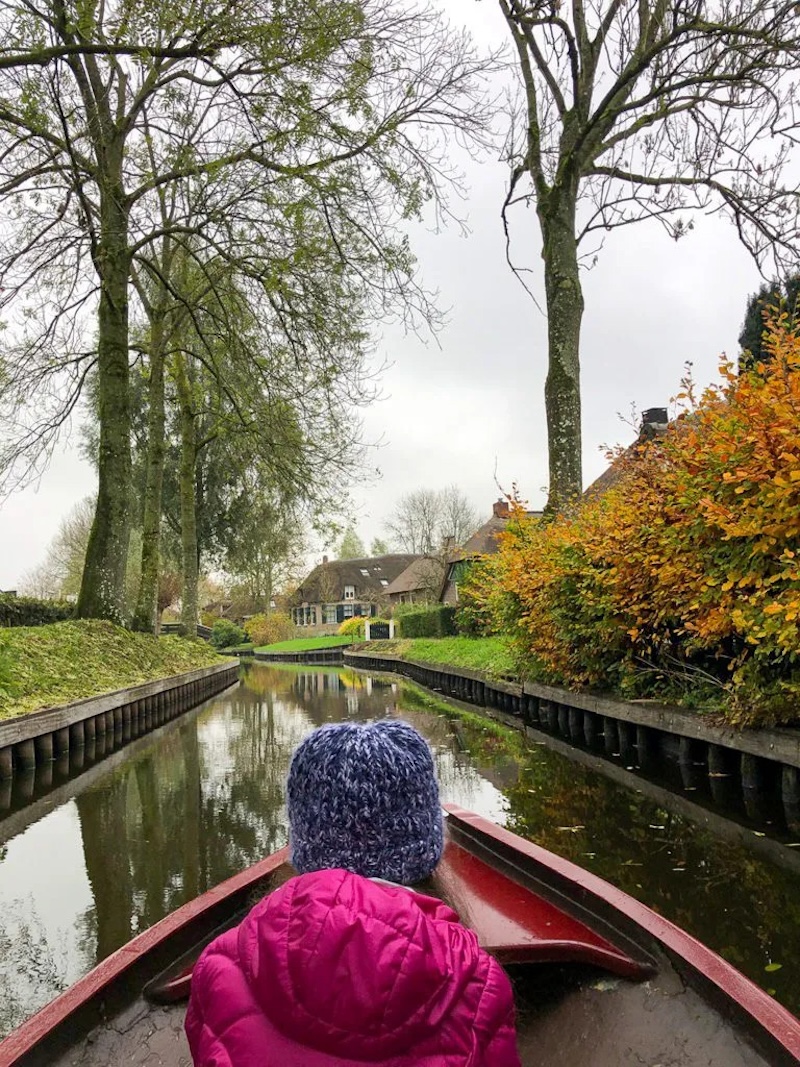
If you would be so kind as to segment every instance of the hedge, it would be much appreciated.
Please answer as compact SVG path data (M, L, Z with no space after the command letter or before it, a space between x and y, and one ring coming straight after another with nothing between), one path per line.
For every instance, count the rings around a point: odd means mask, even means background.
M456 612L454 607L448 605L436 604L395 612L395 620L397 628L397 636L404 638L439 637L451 636L456 634L455 616Z
M471 616L514 637L523 668L557 684L615 689L631 696L653 696L718 706L730 723L767 726L800 718L800 330L783 320L773 323L763 342L771 360L737 376L730 365L722 366L723 385L711 388L658 439L641 443L616 459L618 480L608 491L549 523L526 519L520 507L501 538L500 552L459 589Z
M74 614L74 605L65 601L44 600L36 598L22 597L0 594L0 627L39 626L69 620Z

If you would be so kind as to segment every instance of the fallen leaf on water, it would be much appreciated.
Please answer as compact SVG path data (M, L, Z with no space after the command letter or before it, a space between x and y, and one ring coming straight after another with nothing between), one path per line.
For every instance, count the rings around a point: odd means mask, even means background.
M764 837L766 836L764 832L757 831L753 831L754 835L760 837Z
M770 973L778 971L782 968L782 964L773 962L769 964L764 968L765 972L769 972Z
M567 832L576 833L586 828L584 827L586 826L578 824L579 825L567 826L558 826L556 829L561 832Z

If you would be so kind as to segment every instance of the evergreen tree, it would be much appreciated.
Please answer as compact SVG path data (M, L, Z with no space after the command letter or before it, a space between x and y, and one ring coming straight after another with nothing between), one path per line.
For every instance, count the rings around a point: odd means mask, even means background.
M354 527L351 524L345 531L337 552L337 559L342 560L366 558L367 554L363 542L358 535Z
M798 295L800 295L800 271L787 277L782 284L777 280L768 285L764 285L749 299L743 325L738 339L742 350L739 359L739 371L748 370L758 363L769 359L763 348L763 337L765 326L765 314L773 308L786 311L795 324L798 320Z

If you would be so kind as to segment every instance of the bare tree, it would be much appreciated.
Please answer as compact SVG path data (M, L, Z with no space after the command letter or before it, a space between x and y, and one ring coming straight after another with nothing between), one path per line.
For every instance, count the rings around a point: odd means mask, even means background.
M441 552L446 541L452 546L461 544L478 528L480 521L478 514L461 491L456 486L452 485L441 490L419 489L403 496L386 525L394 541L406 552L435 556Z
M78 502L61 522L58 530L48 548L45 560L24 576L20 587L29 594L41 597L75 600L79 592L96 505L94 496L88 496ZM125 595L125 618L129 615L130 607L134 603L139 582L139 561L141 534L138 528L134 528L125 569L126 578Z
M566 4L540 0L498 0L517 53L523 91L523 116L509 138L512 175L503 213L508 235L508 207L521 201L534 203L542 237L548 328L548 369L546 395L549 453L549 511L560 508L581 493L580 331L584 305L579 268L582 261L593 263L607 231L645 220L657 220L675 240L693 227L688 211L719 212L732 220L744 245L761 266L786 256L795 261L798 242L798 194L789 156L797 135L796 99L800 44L797 4L780 0L571 0Z

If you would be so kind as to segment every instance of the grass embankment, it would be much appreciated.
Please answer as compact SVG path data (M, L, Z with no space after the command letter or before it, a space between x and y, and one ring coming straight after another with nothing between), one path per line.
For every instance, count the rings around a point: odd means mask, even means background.
M334 635L308 638L297 638L258 647L254 650L260 652L296 652L313 650L353 644L353 637Z
M482 671L494 678L516 676L515 664L508 641L502 637L473 638L462 636L453 637L402 639L371 642L363 648L379 656L382 651L405 659Z
M0 628L0 720L61 704L219 663L219 654L208 644L174 636L157 637L132 632L108 622L96 620L79 620L34 627Z

